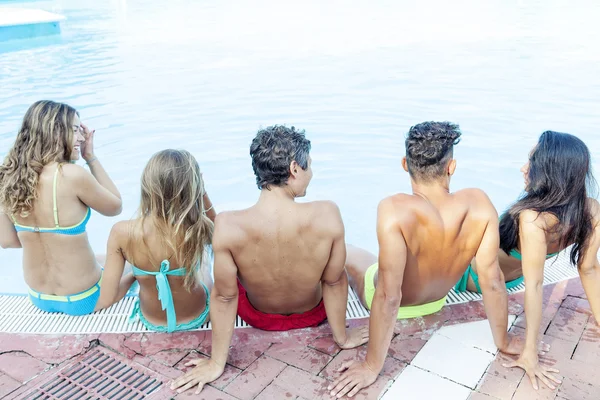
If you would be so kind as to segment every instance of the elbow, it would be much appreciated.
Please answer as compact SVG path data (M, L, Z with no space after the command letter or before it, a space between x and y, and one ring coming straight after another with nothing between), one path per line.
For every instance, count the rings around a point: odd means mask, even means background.
M543 287L543 279L541 278L534 278L536 279L525 280L525 284L526 290L532 290L536 292L541 292Z
M109 216L117 216L121 214L122 210L122 200L119 198L115 200L111 206L107 211L108 211L106 215Z
M596 265L594 264L584 264L579 267L579 273L580 277L584 279L595 275L598 269Z
M384 301L386 308L393 310L396 312L400 306L401 300L401 296L393 296L391 297L386 297Z
M4 240L0 241L0 247L4 249L13 249L22 248L22 246L19 240L17 239L13 240Z
M217 293L217 291L214 291L214 300L218 301L219 303L226 304L233 304L233 303L237 304L238 297L238 293L232 294L227 294Z
M347 285L347 279L342 279L345 277L345 273L344 276L340 277L338 280L334 281L325 281L327 280L322 281L324 287L334 288L339 287L343 284L346 285Z
M96 304L94 311L97 311L102 310L109 307L114 304L114 301L109 301L106 299L104 299L100 298Z
M390 293L383 290L382 297L382 302L386 310L390 312L397 313L399 307L401 303L402 295L401 289Z
M488 291L495 292L506 291L504 276L500 268L498 267L496 268L482 268L479 274L479 283L483 292Z

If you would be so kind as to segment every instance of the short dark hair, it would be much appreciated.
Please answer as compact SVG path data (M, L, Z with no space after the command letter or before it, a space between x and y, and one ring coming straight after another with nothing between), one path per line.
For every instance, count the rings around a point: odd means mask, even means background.
M294 127L289 128L281 125L274 125L258 131L250 146L250 155L252 159L252 165L256 178L256 182L259 189L268 188L272 185L277 186L282 186L287 183L290 173L290 163L295 160L303 170L308 168L309 153L311 148L311 142L305 138L304 130L298 130Z
M413 179L424 181L432 181L444 175L447 163L451 158L453 154L453 146L460 142L461 133L458 125L448 122L438 122L428 121L416 125L410 128L405 141L407 163L409 172Z

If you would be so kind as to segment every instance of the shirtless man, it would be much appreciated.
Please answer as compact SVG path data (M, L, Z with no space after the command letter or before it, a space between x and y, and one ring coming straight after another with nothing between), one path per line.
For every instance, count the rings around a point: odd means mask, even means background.
M348 291L348 281L345 269L346 253L344 226L338 207L331 201L296 203L295 198L304 196L312 176L309 141L305 137L304 132L282 126L273 126L259 131L251 144L250 153L258 187L261 191L258 202L248 209L221 213L216 218L213 242L215 256L214 273L214 286L211 297L210 318L212 322L213 337L211 359L190 361L195 368L173 382L171 388L181 392L196 385L198 394L204 385L218 378L224 371L237 313L252 326L266 330L284 330L315 326L328 319L336 344L345 349L356 347L368 341L368 331L366 327L346 331L345 319Z
M461 133L458 126L447 122L425 122L410 128L406 140L406 154L401 163L410 176L413 194L399 194L383 199L378 206L377 221L377 233L379 245L379 257L357 248L349 248L346 267L350 277L350 283L359 295L364 305L371 310L370 325L370 338L365 362L349 362L342 368L346 370L329 388L332 396L342 397L347 394L350 398L363 388L372 384L382 369L392 337L396 318L410 318L435 313L443 307L448 292L460 278L473 258L477 261L485 307L496 346L506 353L518 353L519 341L509 339L507 332L507 295L497 257L499 241L498 214L485 193L477 189L466 189L450 194L449 189L450 179L456 169L456 162L453 158L453 146L459 142Z

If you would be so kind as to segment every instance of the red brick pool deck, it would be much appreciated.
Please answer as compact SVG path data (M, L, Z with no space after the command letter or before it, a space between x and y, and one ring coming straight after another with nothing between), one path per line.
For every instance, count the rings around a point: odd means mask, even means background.
M211 332L188 332L172 334L151 333L74 335L25 335L0 333L0 399L22 399L29 390L59 373L65 367L93 352L111 355L140 370L152 372L162 384L159 390L145 399L183 399L187 398L235 400L293 399L329 399L327 384L336 377L335 371L344 361L364 356L367 347L341 351L333 342L329 326L325 324L317 328L275 333L248 328L236 330L227 367L223 376L205 388L199 396L193 390L180 394L170 391L167 384L186 370L185 363L191 359L209 356L211 349ZM483 375L476 390L471 393L471 400L525 399L600 400L600 329L593 318L579 278L544 287L543 340L551 345L551 351L540 359L560 370L562 384L554 391L544 388L536 392L522 370L504 368L501 364L510 358L499 354ZM435 315L397 322L394 336L384 368L376 383L353 398L359 399L378 399L437 330L443 326L486 319L481 301L445 307ZM510 296L509 313L519 316L511 329L518 334L524 334L525 319L522 313L523 293ZM368 319L350 321L352 325L368 324ZM460 368L460 359L455 367Z

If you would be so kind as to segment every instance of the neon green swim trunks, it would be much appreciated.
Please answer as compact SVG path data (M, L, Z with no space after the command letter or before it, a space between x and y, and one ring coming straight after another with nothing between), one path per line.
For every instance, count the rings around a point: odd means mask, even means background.
M446 295L442 299L421 305L400 307L398 311L397 319L405 319L419 317L429 315L441 310L446 302ZM364 289L364 294L367 307L370 311L375 291L374 278L378 268L378 263L375 263L368 268L365 274Z

